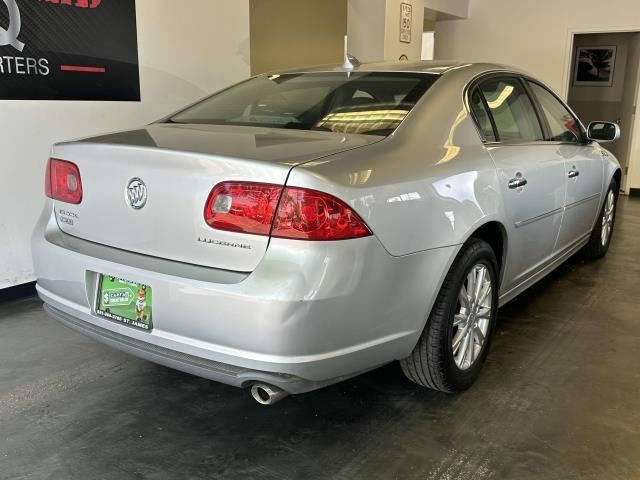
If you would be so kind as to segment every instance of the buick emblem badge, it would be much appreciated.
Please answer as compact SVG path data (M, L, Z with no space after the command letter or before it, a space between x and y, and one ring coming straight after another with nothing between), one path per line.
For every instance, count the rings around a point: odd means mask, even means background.
M137 210L142 209L145 205L147 201L147 189L145 183L141 179L136 177L130 180L126 188L125 192L125 196L129 204L132 208Z

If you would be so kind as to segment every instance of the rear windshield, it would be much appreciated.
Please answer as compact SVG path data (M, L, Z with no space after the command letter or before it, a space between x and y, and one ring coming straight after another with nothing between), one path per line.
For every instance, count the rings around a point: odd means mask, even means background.
M173 116L168 122L179 123L253 126L380 135L388 135L395 129L439 76L432 74L388 72L334 72L330 73L307 73L258 76L214 95Z

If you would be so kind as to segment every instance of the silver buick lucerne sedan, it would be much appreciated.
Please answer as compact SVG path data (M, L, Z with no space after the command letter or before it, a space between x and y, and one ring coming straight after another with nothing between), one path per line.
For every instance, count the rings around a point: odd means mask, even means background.
M412 382L446 392L464 391L476 380L488 352L499 308L580 250L591 259L605 255L611 239L621 172L617 160L598 143L617 139L620 133L616 124L595 121L585 129L574 113L544 83L515 70L492 64L427 63L320 67L260 75L222 91L147 127L54 145L46 170L46 204L32 239L38 291L48 314L66 325L107 344L146 359L230 385L250 388L255 400L270 405L287 395L313 390L396 360Z

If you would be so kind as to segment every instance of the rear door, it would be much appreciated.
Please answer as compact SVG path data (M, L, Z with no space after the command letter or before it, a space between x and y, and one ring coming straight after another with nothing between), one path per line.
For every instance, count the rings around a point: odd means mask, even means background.
M561 225L566 185L565 164L554 147L546 144L543 128L536 109L521 78L514 76L492 76L481 82L472 94L471 103L476 120L484 134L487 147L495 162L506 214L509 243L507 260L503 278L502 291L507 292L523 282L543 268L552 255Z
M547 124L549 147L555 149L557 156L563 159L567 184L564 217L555 250L559 253L569 248L576 242L590 233L600 204L603 182L603 162L600 150L595 143L588 143L577 119L571 112L555 95L542 85L533 81L528 81L529 86L540 107L543 117Z

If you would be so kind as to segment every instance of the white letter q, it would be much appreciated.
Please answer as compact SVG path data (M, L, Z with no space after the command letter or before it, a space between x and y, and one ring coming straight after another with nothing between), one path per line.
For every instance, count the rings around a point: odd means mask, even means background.
M17 38L20 33L21 27L21 20L20 11L16 2L16 0L4 0L8 10L9 16L9 26L6 30L0 26L0 46L9 45L13 46L16 49L21 52L25 46L25 44L19 41Z

